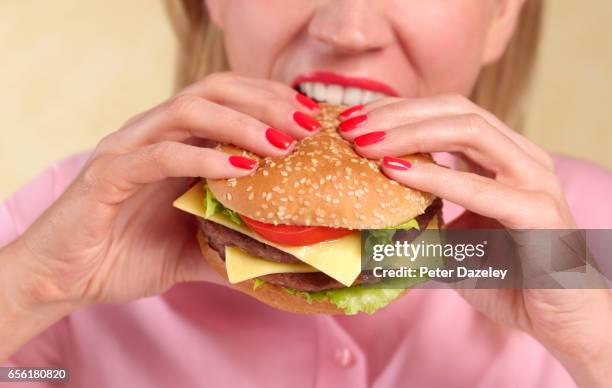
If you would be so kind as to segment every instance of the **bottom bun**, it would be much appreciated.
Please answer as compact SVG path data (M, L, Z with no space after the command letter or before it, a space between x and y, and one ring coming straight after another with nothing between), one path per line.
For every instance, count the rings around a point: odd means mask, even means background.
M265 282L254 290L254 280L249 280L235 284L230 284L231 287L256 299L261 302L277 309L292 313L307 314L320 314L333 315L344 314L344 312L333 304L327 301L313 301L310 304L303 296L290 294L281 287L267 282ZM216 251L209 246L202 232L199 230L197 236L202 254L208 264L226 280L228 280L225 263Z

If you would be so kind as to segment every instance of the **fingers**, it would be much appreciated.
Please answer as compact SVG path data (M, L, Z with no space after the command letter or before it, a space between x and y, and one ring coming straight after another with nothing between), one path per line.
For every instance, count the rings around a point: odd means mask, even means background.
M293 139L300 139L318 132L322 125L312 116L319 111L319 104L285 85L264 80L255 80L235 76L230 73L220 73L209 76L205 80L190 86L168 101L128 121L121 130L105 139L98 149L100 153L122 153L132 151L140 147L163 141L184 141L192 137L199 137L233 144L264 156L282 157L291 151L291 145L285 147L287 141L279 140L282 136L278 135L270 142L266 133L270 127L284 133Z
M116 144L102 144L102 149L113 149L118 144L129 151L151 144L164 141L182 142L194 137L214 140L225 143L230 143L263 156L270 156L279 157L288 154L292 149L295 143L293 137L258 120L248 115L214 103L194 95L180 95L151 112L127 129L123 130L106 140Z
M374 159L386 156L399 156L416 153L447 152L460 152L472 161L497 174L501 174L518 181L526 181L534 171L542 170L540 166L536 163L514 142L491 125L476 113L456 116L445 116L407 124L387 131L377 131L368 133L355 138L354 143L356 151L366 157Z
M386 157L383 161L382 170L389 177L409 187L434 194L436 196L446 199L483 216L498 220L507 227L512 227L520 222L522 226L526 224L525 214L535 209L531 206L538 203L534 198L530 198L528 193L511 188L493 180L476 174L452 170L432 163L421 163L409 164L401 159ZM533 211L534 216L537 211Z
M550 156L542 149L508 127L492 114L481 108L462 96L447 95L432 98L416 99L408 99L386 98L367 105L360 109L354 111L348 116L342 117L344 121L341 126L341 134L349 140L368 132L393 128L433 118L445 116L457 116L469 114L479 115L496 129L510 139L545 168L552 169L553 165Z
M99 200L108 204L117 204L128 198L139 188L143 185L175 177L200 177L218 179L238 178L251 174L256 168L258 164L255 160L238 155L230 155L213 149L197 147L177 142L168 141L144 147L130 153L118 155L105 155L93 160L87 170L86 179L90 185L95 186L93 192L100 196Z
M298 139L311 135L321 128L320 123L312 116L319 111L319 104L284 84L267 80L242 77L229 73L218 73L208 77L203 81L185 89L181 94L190 94L197 95L210 101L223 105L251 116L271 126L279 129Z

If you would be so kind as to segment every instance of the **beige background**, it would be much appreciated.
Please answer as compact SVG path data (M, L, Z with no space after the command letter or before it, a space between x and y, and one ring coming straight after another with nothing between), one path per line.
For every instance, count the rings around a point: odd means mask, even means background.
M174 41L160 0L0 0L0 115L2 122L0 129L0 199L5 197L51 163L74 152L92 147L103 136L116 128L130 116L164 99L172 90ZM528 136L547 149L593 160L612 168L612 130L607 117L612 106L612 27L612 0L549 0L541 59L538 66L528 121Z

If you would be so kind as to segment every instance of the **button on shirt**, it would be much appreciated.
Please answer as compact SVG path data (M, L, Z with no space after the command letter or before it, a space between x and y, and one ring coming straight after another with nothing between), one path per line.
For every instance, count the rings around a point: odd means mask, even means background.
M260 387L352 387L468 387L472 388L537 387L574 387L573 382L556 360L528 335L496 325L475 311L452 290L411 290L403 297L375 314L337 317L296 315L275 310L227 287L205 283L189 283L175 286L164 295L141 299L125 305L95 305L71 314L31 340L10 359L10 366L61 366L70 369L69 387ZM37 216L57 198L82 167L87 155L77 155L54 166L17 193L0 207L0 247L19 236ZM581 228L610 228L612 210L599 206L612 197L612 173L592 164L567 158L556 158L556 164L568 201ZM456 216L461 209L451 204L445 204L445 218ZM22 383L19 387L44 386L44 383ZM0 386L14 386L0 382Z

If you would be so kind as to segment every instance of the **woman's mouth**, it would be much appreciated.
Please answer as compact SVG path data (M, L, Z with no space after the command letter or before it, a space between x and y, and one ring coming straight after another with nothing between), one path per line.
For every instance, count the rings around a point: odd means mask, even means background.
M293 87L310 97L320 102L324 102L337 105L344 105L351 106L361 104L365 104L387 96L398 96L397 92L389 86L378 81L365 78L346 77L330 72L322 72L320 71L311 73L300 75L292 82Z

